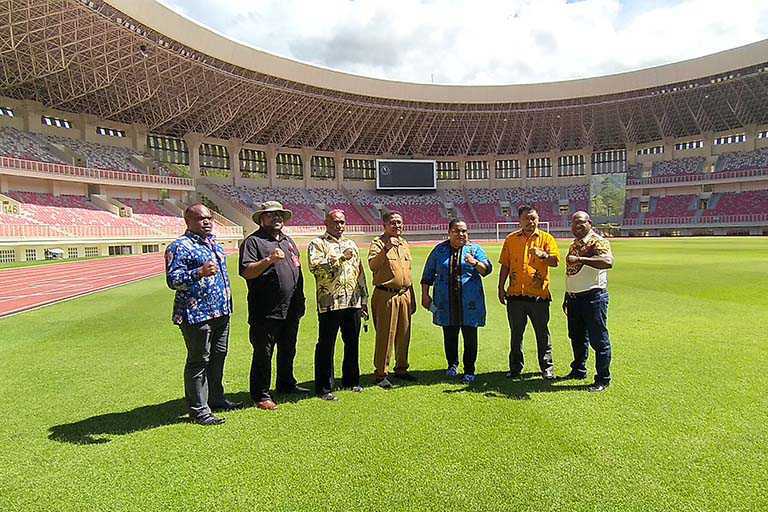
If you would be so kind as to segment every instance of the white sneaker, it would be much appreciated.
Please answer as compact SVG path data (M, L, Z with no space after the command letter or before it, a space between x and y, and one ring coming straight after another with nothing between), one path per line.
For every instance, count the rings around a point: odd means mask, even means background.
M378 386L384 389L390 389L394 386L393 385L390 380L386 377L377 382Z

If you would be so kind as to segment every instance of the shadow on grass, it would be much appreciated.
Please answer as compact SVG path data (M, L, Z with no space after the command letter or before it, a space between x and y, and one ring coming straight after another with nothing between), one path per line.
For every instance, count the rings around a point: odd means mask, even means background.
M48 438L54 441L82 445L106 444L110 442L109 436L127 435L136 432L180 423L187 422L186 407L182 399L176 399L157 404L143 406L127 411L106 414L95 416L72 423L57 425L50 428ZM230 400L241 401L247 398L247 393L239 393L229 396Z
M445 370L428 370L411 372L418 380L414 382L408 382L392 379L396 386L394 391L399 387L421 386L439 384L451 384L460 386L459 388L443 390L446 394L469 392L481 394L488 398L499 398L521 400L529 400L532 393L546 393L568 391L582 391L588 389L588 384L573 384L577 381L557 380L552 381L542 379L539 372L523 373L519 379L505 378L505 372L493 372L478 374L475 382L471 384L462 384L459 377L453 378L445 376Z

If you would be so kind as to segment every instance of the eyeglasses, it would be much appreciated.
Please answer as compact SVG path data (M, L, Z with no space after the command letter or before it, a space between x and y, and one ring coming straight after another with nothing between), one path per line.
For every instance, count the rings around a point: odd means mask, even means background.
M270 212L266 212L262 215L270 216L269 217L282 219L284 218L284 214L282 212L278 211L274 211Z

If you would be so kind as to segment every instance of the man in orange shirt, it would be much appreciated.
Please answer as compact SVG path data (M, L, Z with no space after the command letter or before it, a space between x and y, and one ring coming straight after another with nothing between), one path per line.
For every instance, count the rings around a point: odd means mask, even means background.
M536 336L539 365L543 379L551 380L555 378L552 357L551 340L548 327L551 296L549 289L549 268L558 266L560 257L556 241L552 235L538 229L539 215L533 206L523 205L518 210L520 229L509 234L505 239L499 262L501 266L498 288L499 301L506 306L511 333L508 378L519 378L524 365L522 346L523 336L529 317Z

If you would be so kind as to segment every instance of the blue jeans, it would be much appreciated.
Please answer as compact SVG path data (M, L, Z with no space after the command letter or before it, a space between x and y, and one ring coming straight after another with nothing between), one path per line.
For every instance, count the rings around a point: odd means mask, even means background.
M611 346L607 326L607 313L609 298L607 290L601 289L596 289L574 296L566 295L565 301L567 310L568 332L571 341L574 357L571 367L573 375L586 376L586 364L590 345L595 350L596 362L596 370L595 383L606 384L610 383Z

